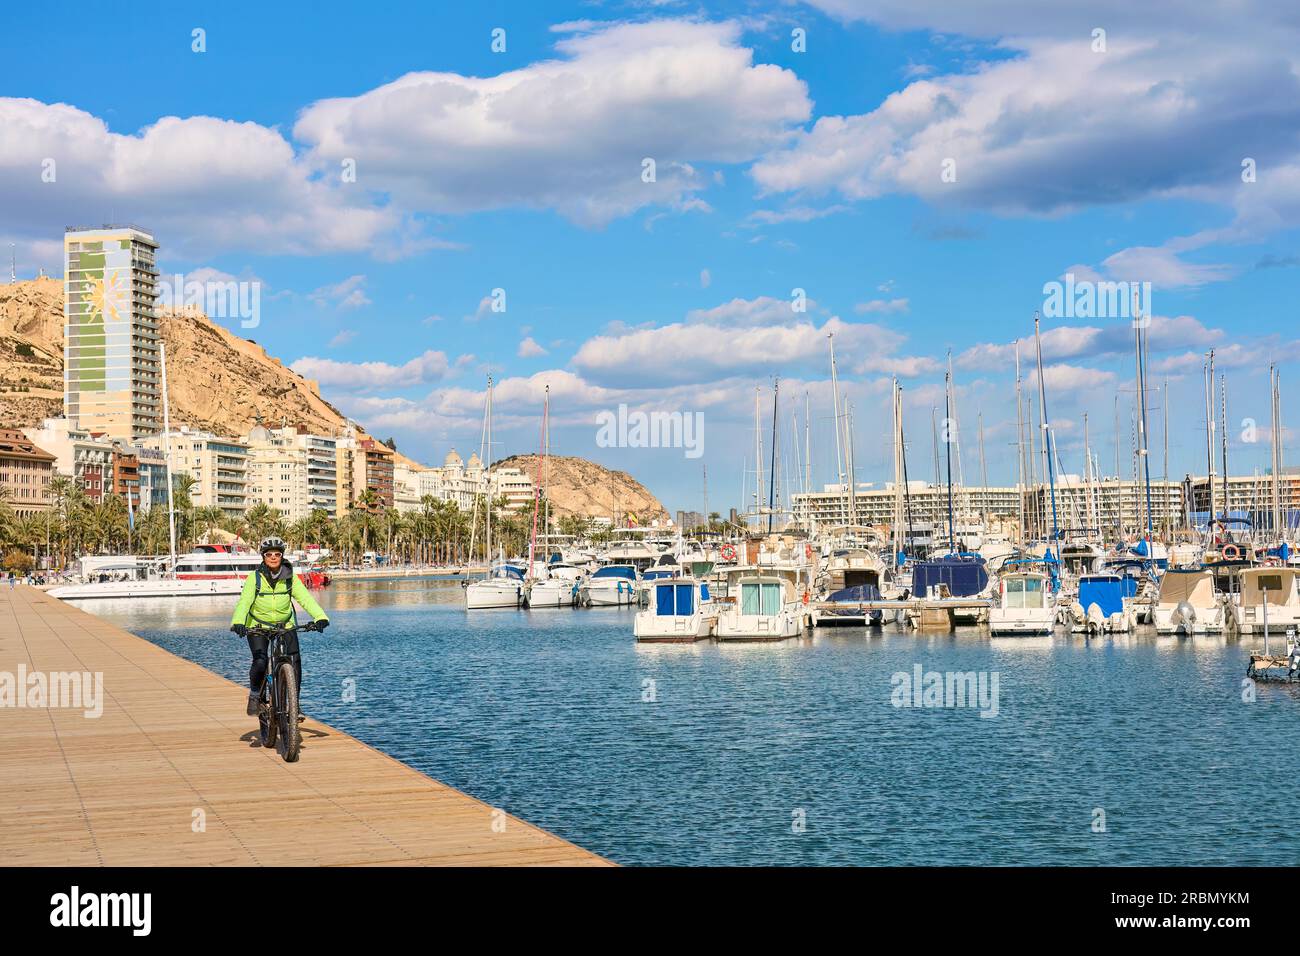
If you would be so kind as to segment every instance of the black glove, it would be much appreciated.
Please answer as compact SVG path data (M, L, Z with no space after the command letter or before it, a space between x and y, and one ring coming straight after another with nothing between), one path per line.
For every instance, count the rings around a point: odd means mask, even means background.
M230 627L230 631L241 637L246 637L247 631L247 627L242 624L235 624Z
M314 628L317 632L322 632L326 629L330 622L326 619L321 619L313 622Z

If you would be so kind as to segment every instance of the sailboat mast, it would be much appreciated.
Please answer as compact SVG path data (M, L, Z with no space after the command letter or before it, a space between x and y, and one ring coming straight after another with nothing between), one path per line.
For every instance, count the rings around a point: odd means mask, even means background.
M535 496L529 547L528 578L533 578L537 536L538 516L541 506L541 490L545 472L546 440L547 418L549 407L549 384L544 388L544 406L542 424L542 432L540 444L539 481L534 484L534 492Z
M1023 547L1026 537L1025 516L1025 469L1024 446L1024 424L1019 344L1019 338L1015 344L1016 374L1017 447L1017 496L1019 508L1019 542Z
M1150 542L1153 526L1151 500L1149 457L1147 434L1147 413L1144 344L1144 328L1146 324L1140 316L1140 295L1136 286L1133 291L1133 318L1135 325L1136 364L1138 399L1138 454L1142 462L1145 492L1148 553L1150 553Z
M944 431L945 455L947 472L948 523L949 527L950 553L956 553L953 507L952 468L951 401L951 371L945 373L945 427Z
M1220 419L1222 466L1222 484L1225 518L1228 517L1229 507L1228 468L1228 439L1226 401L1226 375L1220 374L1221 415Z
M837 462L837 473L839 485L843 486L845 477L844 468L844 450L842 444L840 406L837 372L833 341L833 333L828 332L827 336L830 352L831 378Z
M1052 540L1056 541L1058 537L1058 524L1054 477L1054 469L1051 453L1051 433L1050 422L1045 403L1045 388L1041 350L1041 339L1039 329L1039 312L1034 313L1036 355L1039 387L1040 411L1044 432L1044 454L1051 497L1052 519Z
M771 534L773 527L777 465L777 428L778 412L779 378L774 380L774 391L772 415L772 432L771 465L769 479L768 519L767 532Z
M982 420L982 410L978 414L978 431L979 453L981 471L982 495L980 510L981 524L987 529L988 521L987 514L988 480L984 447L984 434Z
M171 450L172 442L170 431L169 405L166 364L166 351L165 342L160 340L159 345L164 422L164 435L165 459L167 480L170 563L171 573L174 578L177 562L177 550Z
M493 509L491 473L492 439L492 379L489 375L487 395L486 452L487 457L483 461L487 486L486 507L485 556L489 577L491 573L492 556L491 551L491 521Z
M1214 444L1215 419L1212 403L1214 368L1214 352L1212 348L1208 354L1207 361L1203 367L1206 421L1207 461L1207 480L1209 496L1209 510L1207 531L1212 531L1212 525L1216 515Z

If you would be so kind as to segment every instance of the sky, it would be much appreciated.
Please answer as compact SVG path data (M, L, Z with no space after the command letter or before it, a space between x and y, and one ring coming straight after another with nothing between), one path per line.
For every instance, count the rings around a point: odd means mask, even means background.
M950 355L962 474L980 482L979 424L989 483L1015 482L1015 341L1020 340L1025 393L1035 392L1034 313L1040 311L1048 414L1064 471L1083 472L1085 429L1104 473L1131 472L1135 370L1130 315L1059 314L1052 283L1134 282L1148 304L1148 427L1153 477L1161 477L1166 411L1171 476L1205 472L1204 354L1213 347L1227 390L1230 471L1245 474L1269 467L1269 364L1280 367L1284 425L1300 413L1295 319L1300 253L1300 8L1246 0L1188 3L884 0L548 2L313 4L309 14L270 4L136 3L86 25L83 4L22 5L7 12L0 53L0 243L13 244L19 276L60 273L64 226L129 221L154 232L163 274L257 289L259 310L214 317L312 379L339 409L423 463L480 449L486 377L495 385L493 458L538 449L544 388L550 387L551 449L629 471L672 509L703 510L721 511L753 502L757 394L765 473L770 469L773 382L779 380L778 447L783 492L803 487L806 424L813 486L838 480L828 333L833 334L842 400L851 409L857 480L881 484L892 478L890 387L895 375L903 388L910 478L933 478L932 415L944 416L944 375ZM629 412L679 413L703 424L698 448L607 447L599 423L623 404Z

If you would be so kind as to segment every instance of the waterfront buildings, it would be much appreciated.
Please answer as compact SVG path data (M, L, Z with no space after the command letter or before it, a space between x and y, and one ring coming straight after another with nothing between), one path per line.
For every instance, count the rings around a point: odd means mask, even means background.
M319 509L332 518L337 515L337 439L311 434L305 428L288 426L277 429L269 429L259 424L250 431L244 441L248 449L248 495L250 504L260 502L277 509L290 521L299 521Z
M159 328L155 307L157 296L156 243L151 234L135 226L106 226L102 227L69 227L64 236L65 415L85 431L106 434L110 439L130 443L159 432L162 417L159 354Z
M218 507L230 517L241 518L250 506L248 465L250 448L246 443L183 426L164 435L160 434L144 440L145 447L166 450L169 445L173 474L187 473L196 481L190 493L190 500L194 507Z
M22 431L0 428L0 497L17 516L26 517L48 511L51 505L50 484L54 471L56 456L36 445Z

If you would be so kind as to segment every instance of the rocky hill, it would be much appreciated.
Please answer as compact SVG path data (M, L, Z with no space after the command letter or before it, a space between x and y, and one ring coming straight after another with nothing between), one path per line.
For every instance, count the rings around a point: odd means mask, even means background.
M162 311L160 324L168 361L168 393L172 421L224 435L244 435L261 414L267 425L302 425L322 435L340 434L347 426L346 417L320 395L317 383L296 373L252 341L237 336L194 310ZM60 279L44 278L0 286L0 426L21 428L38 424L44 418L63 414L63 285ZM415 464L400 454L396 460Z
M656 517L666 517L667 513L659 500L644 486L625 472L610 470L596 463L577 457L553 456L546 459L546 485L553 512L560 515L573 514L589 517L634 514L643 525ZM513 456L493 464L521 469L536 482L538 478L540 456L534 454Z

